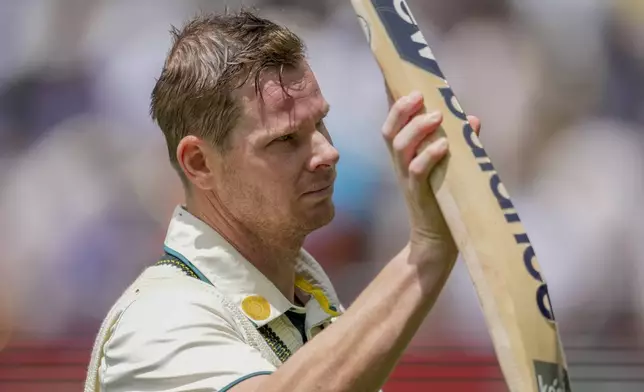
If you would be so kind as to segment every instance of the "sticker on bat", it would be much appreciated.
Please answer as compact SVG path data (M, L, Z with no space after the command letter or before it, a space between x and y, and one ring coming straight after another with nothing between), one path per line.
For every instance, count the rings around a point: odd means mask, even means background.
M395 47L401 58L425 70L442 79L445 79L431 50L417 24L405 0L371 0L374 8L393 42Z
M538 361L534 361L534 365L538 392L571 392L571 388L568 375L567 370L560 365L553 363Z

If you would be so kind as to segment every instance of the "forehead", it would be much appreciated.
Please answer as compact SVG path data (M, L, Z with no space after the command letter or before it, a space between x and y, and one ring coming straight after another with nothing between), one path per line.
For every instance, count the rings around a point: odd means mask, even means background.
M280 70L268 70L262 73L259 83L259 90L261 94L257 94L254 82L246 84L239 91L244 106L246 121L251 129L278 130L295 127L301 122L322 117L328 110L328 104L322 94L318 83L307 62L303 62L297 67L284 68L280 77Z

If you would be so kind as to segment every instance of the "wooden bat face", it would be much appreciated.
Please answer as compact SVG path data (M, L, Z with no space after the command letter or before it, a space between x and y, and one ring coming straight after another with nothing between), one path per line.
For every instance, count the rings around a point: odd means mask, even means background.
M465 113L459 104L407 4L404 0L352 0L359 21L385 78L389 93L396 99L415 89L423 92L426 104L440 108L444 114L443 131L450 141L451 149L447 163L439 167L440 174L432 174L431 183L447 222L463 256L477 291L503 372L512 391L560 392L570 391L566 362L559 338L546 282L540 271L534 250L522 225L518 214L485 149L469 124Z

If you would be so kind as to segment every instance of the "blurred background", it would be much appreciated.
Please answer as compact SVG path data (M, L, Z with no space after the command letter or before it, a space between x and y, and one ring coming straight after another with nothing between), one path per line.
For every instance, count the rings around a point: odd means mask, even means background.
M0 348L0 391L81 391L93 337L109 307L136 276L159 256L167 224L174 206L182 201L181 184L168 163L162 133L148 118L149 96L170 45L169 29L199 12L238 8L241 2L207 0L0 0L0 241ZM640 0L407 0L465 111L482 119L482 139L526 226L548 283L566 349L574 391L644 391L644 153L644 2ZM387 111L383 80L347 0L256 0L242 3L259 9L261 15L287 25L306 40L311 64L332 108L327 125L341 153L335 199L338 211L335 222L310 237L306 246L326 268L347 307L408 238L406 215L379 131ZM436 306L386 386L385 391L506 391L467 269L459 262Z

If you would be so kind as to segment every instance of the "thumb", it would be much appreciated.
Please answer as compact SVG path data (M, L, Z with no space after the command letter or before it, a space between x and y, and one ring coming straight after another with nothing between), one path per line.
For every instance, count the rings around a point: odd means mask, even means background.
M476 135L479 136L481 127L481 121L476 116L468 115L467 118Z

